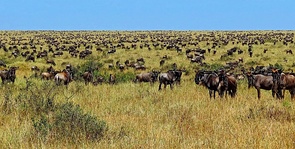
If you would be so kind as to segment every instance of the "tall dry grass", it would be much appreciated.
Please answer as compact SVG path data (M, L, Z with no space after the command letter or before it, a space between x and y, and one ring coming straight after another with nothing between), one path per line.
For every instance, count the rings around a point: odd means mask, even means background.
M41 67L47 67L42 59L32 62L26 63L20 58L16 60L6 58L10 65L20 66L15 84L6 84L0 86L0 101L1 105L0 122L0 148L294 148L295 136L295 118L294 101L291 101L289 95L283 100L274 99L269 91L262 91L262 98L258 101L256 90L247 88L246 80L239 82L237 98L210 99L207 89L194 83L194 70L198 67L185 59L185 54L167 50L138 50L119 50L116 54L103 56L103 54L95 51L93 59L101 62L113 60L123 62L127 59L145 58L148 69L161 69L158 62L161 56L167 55L171 57L163 66L168 68L175 61L179 66L188 69L188 74L184 75L180 86L176 86L172 91L169 87L165 90L158 91L158 82L153 85L128 82L113 85L105 84L94 86L90 85L86 86L80 81L73 81L68 88L61 86L56 86L55 103L71 102L81 107L85 112L89 113L106 122L108 126L108 130L102 140L98 141L78 140L74 142L64 139L59 140L49 139L45 141L35 135L32 119L32 114L24 113L15 100L27 85L26 81L23 76L31 76L30 65L37 65ZM245 63L255 62L262 65L282 63L286 69L291 67L294 57L282 54L283 49L295 47L292 45L285 47L279 43L275 46L270 43L264 45L254 46L255 53L253 58L249 58L246 51L241 55L234 55L233 59L240 57L244 58ZM236 45L228 45L220 47L220 51L218 55L206 54L206 62L210 64L215 63L226 63L218 59L221 53ZM55 58L57 62L57 69L63 69L62 62L70 62L74 65L78 65L87 60L73 59L66 54L62 57ZM52 83L52 81L42 81L37 77L30 80L38 87L47 82ZM101 70L118 74L118 70L108 70L106 63ZM262 54L264 47L269 49L267 55ZM140 73L140 71L126 70L124 72ZM7 57L7 53L0 52L0 56ZM205 43L200 43L200 47L207 48ZM288 62L283 63L282 58L287 57ZM239 45L243 50L247 50L246 46Z
M290 101L289 96L284 100L278 100L271 97L271 93L266 91L262 91L262 99L258 101L256 92L253 88L248 90L245 83L240 83L237 98L215 99L210 99L208 95L207 89L201 86L197 86L193 81L187 80L173 90L167 89L159 92L157 83L152 86L149 84L143 84L125 83L114 85L104 84L100 86L86 86L83 88L70 99L74 103L80 105L84 110L107 122L109 129L104 137L101 141L93 142L76 143L62 141L44 142L33 135L33 128L31 119L23 114L25 117L17 110L6 113L2 111L0 116L1 118L1 148L58 148L62 147L103 148L138 148L142 147L147 148L294 148L294 134L295 130L294 123L295 118L294 105L294 101ZM69 90L59 94L57 98L58 102L65 102L66 97L70 96L71 90L82 83L72 82L69 87ZM5 93L1 92L1 97L5 96Z

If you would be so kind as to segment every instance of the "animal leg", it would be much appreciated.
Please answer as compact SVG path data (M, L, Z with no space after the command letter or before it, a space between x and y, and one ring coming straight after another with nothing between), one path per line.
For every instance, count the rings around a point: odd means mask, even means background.
M258 97L259 100L261 96L260 95L260 89L257 89Z
M290 89L289 91L291 96L291 100L295 99L294 98L295 93L295 89Z
M212 97L212 91L210 89L209 92L210 100Z

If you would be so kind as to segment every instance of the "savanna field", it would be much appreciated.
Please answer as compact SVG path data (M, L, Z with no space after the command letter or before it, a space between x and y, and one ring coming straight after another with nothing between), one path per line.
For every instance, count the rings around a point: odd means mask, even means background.
M247 78L238 80L238 88L236 97L210 99L208 89L194 82L195 72L199 70L217 70L224 67L230 73L243 76L241 69L249 71L251 67L262 66L274 66L281 69L285 72L292 72L295 68L295 58L291 51L295 51L294 39L294 31L0 31L0 59L6 66L0 66L0 70L8 69L13 66L17 67L15 83L6 82L0 86L0 148L295 148L295 101L291 99L288 91L286 97L281 100L272 97L271 91L261 90L261 99L257 99L257 91L253 87L248 89ZM158 92L159 82L153 84L134 82L136 74L156 70L160 72L166 72L175 66L183 72L180 85L175 84L172 90L168 87ZM53 79L41 79L41 73L51 66L56 70L64 70L69 63L75 71L74 80L67 85L56 85ZM101 84L85 83L81 75L90 68L93 72L93 83L101 76L104 80ZM192 62L188 55L195 57L200 56L194 52L205 51L203 60L196 62ZM115 84L110 84L108 78L111 73L117 78ZM131 64L139 64L140 68L127 66L126 59ZM237 49L242 53L234 52L228 55L228 50L233 48ZM37 66L40 70L32 70L32 66ZM249 54L250 48L253 53L252 58ZM54 60L55 64L49 63L48 60ZM27 58L33 54L34 60ZM119 65L123 65L124 69L119 69ZM235 62L236 66L228 65ZM141 57L145 61L138 61Z

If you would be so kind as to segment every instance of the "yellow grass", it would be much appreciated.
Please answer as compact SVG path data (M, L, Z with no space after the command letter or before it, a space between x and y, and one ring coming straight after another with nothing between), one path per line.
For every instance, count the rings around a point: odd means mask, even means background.
M132 82L120 83L114 85L104 84L96 86L89 85L85 86L83 82L77 81L70 83L68 90L62 86L58 86L63 90L56 97L56 102L66 102L66 97L74 96L68 100L80 105L84 111L91 113L108 124L109 129L101 141L72 143L64 140L60 141L45 142L33 135L33 126L30 117L20 113L18 109L7 114L3 109L4 98L9 87L13 90L11 96L15 97L19 92L20 88L25 86L25 81L22 76L31 76L30 66L35 65L42 67L47 67L44 60L39 60L35 63L26 63L20 58L16 62L11 58L10 65L20 66L15 84L1 85L0 100L1 105L0 122L0 148L295 148L295 134L295 106L289 95L283 100L274 99L269 91L262 91L262 98L258 100L255 88L248 89L246 80L239 82L237 98L210 99L207 89L194 83L194 66L185 58L185 54L179 55L174 51L162 50L138 50L117 50L116 54L110 55L101 59L101 61L109 59L119 60L123 63L126 59L144 57L149 70L154 68L159 69L160 57L166 55L173 57L167 61L168 65L174 62L192 72L188 75L184 75L180 86L176 86L172 91L168 86L166 90L158 91L158 82L153 85L147 84L136 84ZM285 57L289 60L284 66L291 68L294 58L281 52L287 48L293 47L295 44L279 49L279 45L274 46L269 43L259 46L253 50L261 53L265 47L270 48L266 56L271 58L266 61L260 60L263 56L248 58L247 47L242 47L244 54L235 56L234 58L243 57L245 62L254 61L267 65L281 62L280 58ZM58 62L56 68L62 69L61 62L69 62L76 66L84 61L72 58L64 59L66 55L54 59ZM213 56L206 56L206 63L226 63L219 60L220 55ZM31 80L40 86L43 82L38 77ZM223 52L234 46L229 45L221 48ZM83 86L77 93L75 89L79 86ZM102 71L108 71L106 63ZM8 55L1 50L0 56ZM137 73L141 71L126 70ZM96 51L92 54L100 55ZM194 35L200 32L193 32ZM92 34L102 34L98 32Z

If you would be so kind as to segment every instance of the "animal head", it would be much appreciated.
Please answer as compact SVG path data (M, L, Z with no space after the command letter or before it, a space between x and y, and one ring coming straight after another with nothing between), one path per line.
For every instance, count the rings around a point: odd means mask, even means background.
M151 76L153 81L156 81L158 77L159 73L158 71L154 70L153 69L151 74L153 75Z
M204 75L204 71L202 70L198 70L200 71L196 71L195 80L196 85L197 84L201 84L201 80Z

